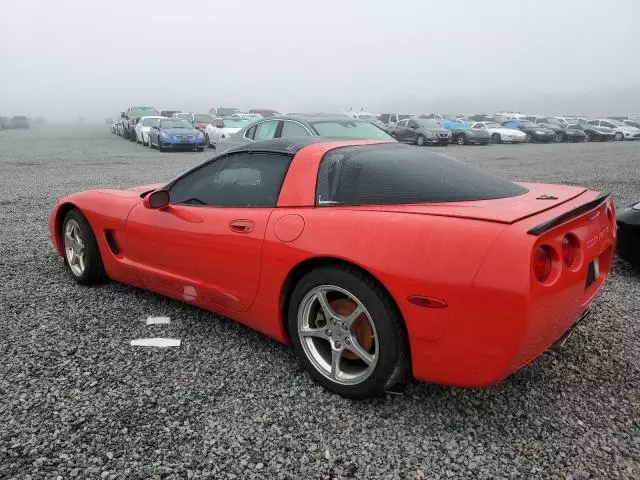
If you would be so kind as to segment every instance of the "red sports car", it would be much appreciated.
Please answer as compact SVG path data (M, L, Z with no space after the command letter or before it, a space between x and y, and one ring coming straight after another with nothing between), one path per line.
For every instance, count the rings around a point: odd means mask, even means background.
M611 197L581 187L508 182L434 152L396 143L298 138L257 142L220 154L164 185L151 185L122 190L93 190L70 195L55 205L49 220L52 241L77 282L90 285L109 279L152 290L232 318L292 346L313 378L330 390L351 398L369 397L393 386L409 372L418 380L467 387L490 386L522 368L563 337L583 318L611 268L616 234L614 205Z

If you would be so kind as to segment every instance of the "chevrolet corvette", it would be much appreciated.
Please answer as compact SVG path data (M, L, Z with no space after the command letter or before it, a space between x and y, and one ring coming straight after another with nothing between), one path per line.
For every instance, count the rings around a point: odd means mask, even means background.
M409 374L422 381L466 387L494 385L528 364L568 334L585 315L611 269L616 234L613 198L582 187L510 182L432 151L383 140L330 140L316 136L254 142L223 152L165 184L147 185L122 190L102 189L79 192L61 199L50 212L49 226L52 242L73 280L85 286L111 280L151 290L231 318L291 346L312 378L331 391L350 398L365 398L384 392Z

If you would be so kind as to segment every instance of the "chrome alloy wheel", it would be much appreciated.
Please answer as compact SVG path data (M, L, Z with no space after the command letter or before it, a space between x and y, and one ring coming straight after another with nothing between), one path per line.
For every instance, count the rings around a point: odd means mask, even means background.
M76 220L71 219L65 224L64 241L65 255L68 264L73 274L77 277L82 276L86 268L86 254L85 243L79 226Z
M322 375L334 382L345 385L359 384L368 378L374 371L378 360L378 338L375 326L368 311L360 300L343 288L332 285L321 285L310 290L300 302L297 318L298 333L305 355Z

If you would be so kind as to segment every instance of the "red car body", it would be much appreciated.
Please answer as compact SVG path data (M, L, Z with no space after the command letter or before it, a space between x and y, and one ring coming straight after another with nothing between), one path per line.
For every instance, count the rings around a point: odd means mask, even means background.
M292 283L312 265L330 260L352 264L369 273L382 284L397 305L407 329L414 378L428 382L468 387L493 385L529 363L562 337L588 308L611 269L615 240L615 213L612 199L582 187L542 184L521 184L529 191L517 197L466 202L403 205L314 207L319 162L327 151L344 146L377 143L373 141L324 141L299 148L288 169L275 208L206 208L190 205L172 205L158 210L146 208L140 194L162 186L151 185L122 190L95 190L72 194L56 204L50 215L50 235L57 251L62 256L61 222L65 212L74 205L85 215L95 233L107 275L113 280L151 290L232 318L282 342L288 343L284 307ZM547 281L539 282L532 264L537 247L545 244L554 254ZM576 257L570 269L562 262L563 242L568 233L577 244ZM585 288L590 265L599 260L599 275Z

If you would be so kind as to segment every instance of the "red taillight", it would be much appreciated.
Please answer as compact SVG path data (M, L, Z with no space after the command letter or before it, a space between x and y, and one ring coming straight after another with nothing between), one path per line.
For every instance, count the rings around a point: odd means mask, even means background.
M549 277L552 271L553 251L548 245L543 245L536 248L533 255L533 270L536 277L541 283L545 282Z
M568 234L564 236L562 243L562 253L564 262L567 267L571 267L574 266L577 260L580 246L578 240L574 234Z

